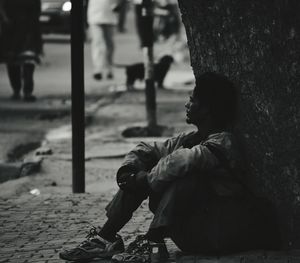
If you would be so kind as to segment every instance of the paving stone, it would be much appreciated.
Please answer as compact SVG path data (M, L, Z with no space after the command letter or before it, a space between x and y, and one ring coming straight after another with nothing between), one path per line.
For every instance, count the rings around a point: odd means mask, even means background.
M300 249L297 249L289 251L288 250L287 254L293 257L300 257Z
M252 255L249 255L245 256L242 262L245 263L264 263L264 258L265 257L256 255L250 256Z
M224 263L242 263L243 261L243 257L241 256L237 256L234 255L230 256L224 256L218 259L220 260L217 262Z
M270 259L266 259L265 258L264 263L289 263L288 257L280 257L282 258ZM298 262L300 262L300 259L298 259Z
M197 256L195 262L196 263L219 263L222 261L219 261L219 259L215 257L207 257ZM185 262L184 260L183 262Z
M96 225L102 225L105 219L105 215L104 208L108 200L112 197L112 193L108 193L103 196L89 194L44 196L33 197L27 194L8 200L0 202L0 208L5 208L4 213L5 217L0 216L0 262L48 262L52 263L57 262L62 262L58 257L58 252L64 247L71 247L77 244L83 240L91 224ZM299 251L289 252L289 253L256 251L256 252L243 253L219 258L194 256L186 256L176 257L176 262L189 263L299 263L300 255ZM134 239L137 233L144 233L147 229L152 219L152 215L148 210L148 205L146 201L134 214L133 218L120 233L124 238L126 245ZM166 239L166 243L172 259L167 262L175 262L175 255L178 250L176 246L170 239Z
M5 263L9 262L18 263L26 263L29 261L25 259L18 259L14 258L12 259L11 259L7 261L2 261L4 263L5 262Z
M179 263L184 263L182 262L187 263L195 263L197 259L197 256L180 256L176 258L176 262Z

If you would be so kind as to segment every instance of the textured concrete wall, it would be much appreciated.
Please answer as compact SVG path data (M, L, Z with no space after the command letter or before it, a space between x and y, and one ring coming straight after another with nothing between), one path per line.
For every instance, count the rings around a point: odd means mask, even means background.
M241 106L242 112L240 128L246 140L246 144L250 158L251 174L248 179L252 188L258 193L270 197L277 206L286 247L300 247L300 143L299 139L300 109L300 51L300 0L253 0L249 1L231 0L179 0L182 17L186 29L191 56L191 62L195 75L211 70L220 72L230 77L241 89Z

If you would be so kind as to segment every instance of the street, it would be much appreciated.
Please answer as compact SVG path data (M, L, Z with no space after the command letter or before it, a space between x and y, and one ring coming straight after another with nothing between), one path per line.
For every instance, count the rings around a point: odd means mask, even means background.
M89 42L85 43L85 98L86 110L85 157L85 178L87 195L72 195L72 161L70 105L71 80L70 71L70 45L68 36L49 35L45 37L44 55L41 65L37 67L35 75L35 94L38 100L33 103L13 102L8 99L11 94L5 66L0 64L0 116L1 120L0 135L0 205L2 209L0 227L1 236L0 245L0 262L61 262L58 258L58 251L63 247L69 246L78 242L91 225L101 225L105 219L104 207L116 191L115 175L125 156L142 138L123 138L122 132L126 127L146 124L144 85L141 81L137 83L138 91L126 92L124 68L115 68L115 80L103 80L99 82L93 81ZM184 104L192 87L193 77L188 61L174 64L165 81L166 89L157 92L157 108L158 122L169 126L170 130L159 141L185 130L185 119ZM133 25L133 18L129 16L127 34L116 34L116 64L129 64L143 61ZM152 217L143 204L134 220L121 232L127 244L138 233L144 233ZM171 52L169 44L157 45L157 58L165 51ZM155 138L143 138L148 141ZM73 206L78 206L76 213ZM24 218L31 219L25 223ZM173 252L175 246L170 244ZM13 207L18 208L12 212ZM21 234L26 231L26 236Z
M11 92L5 65L0 63L0 115L2 124L0 128L0 183L8 180L9 187L3 186L2 196L10 195L22 192L28 192L31 188L32 178L20 178L16 180L10 180L18 177L19 171L23 161L37 149L42 146L54 137L61 136L65 139L64 143L50 143L58 145L60 149L54 152L54 158L59 159L56 154L63 151L61 146L65 145L64 150L68 155L68 162L64 162L65 167L64 180L68 182L64 189L71 192L71 168L70 155L71 151L70 136L71 75L70 54L70 35L43 35L44 43L44 53L41 64L37 66L34 78L35 84L34 93L37 97L36 103L13 102L9 99ZM119 91L125 92L125 68L115 67L115 79L109 80L95 81L92 77L92 70L89 37L85 44L84 58L85 78L86 130L86 140L93 130L113 129L115 124L120 121L117 115L122 108L116 108L114 113L101 118L95 116L99 108L114 103L118 97ZM142 61L142 54L135 30L132 11L128 13L127 32L123 34L116 33L115 39L116 43L115 64L126 65ZM181 88L184 83L193 80L192 72L188 61L181 61L174 64L166 78L165 85L172 89ZM157 58L167 53L172 53L172 44L166 43L160 43L154 47ZM140 104L141 110L131 109L127 118L137 121L145 121L144 107ZM42 166L42 172L59 166L59 160L54 161L55 165L48 165L44 159ZM137 86L141 89L138 97L143 97L143 83L138 81ZM178 54L187 56L188 52L187 50L179 50ZM129 146L125 146L121 156L132 147L133 143ZM117 167L120 163L121 159L108 166ZM2 168L9 164L9 172ZM89 149L87 144L86 149L88 159ZM59 174L59 168L53 174ZM119 104L125 99L119 99ZM86 182L89 186L89 176ZM36 182L35 187L41 187ZM182 89L191 89L187 86ZM139 118L136 112L140 112ZM106 165L110 161L104 161ZM39 177L35 176L37 182ZM105 149L109 152L109 147Z
M122 134L128 128L146 126L145 85L143 81L137 81L135 91L126 91L125 80L125 70L123 66L114 68L114 79L93 80L89 36L85 44L84 57L85 79L85 110L85 194L72 194L72 152L70 35L44 35L44 53L41 64L37 66L34 78L35 82L34 94L37 98L37 102L11 101L10 97L12 93L4 64L0 64L0 207L1 211L0 224L0 262L16 263L35 262L63 262L59 259L58 252L67 247L73 247L83 240L90 226L101 226L106 221L105 207L119 189L116 183L116 174L126 154L141 141L163 141L182 132L187 132L196 129L186 123L185 103L194 87L194 77L189 58L189 54L184 31L179 41L173 39L155 44L154 51L156 61L164 55L172 55L175 61L164 82L165 88L156 90L157 113L158 124L167 126L161 137L127 137ZM169 262L180 262L184 263L197 262L211 263L215 262L246 263L254 262L285 263L293 263L300 262L300 250L290 250L274 251L256 250L221 256L193 255L183 255L168 237L166 243L171 256ZM116 50L114 62L117 65L129 65L143 60L135 29L133 13L130 9L127 19L126 32L115 34ZM132 219L120 232L127 246L137 234L146 233L152 218L146 200L134 214Z

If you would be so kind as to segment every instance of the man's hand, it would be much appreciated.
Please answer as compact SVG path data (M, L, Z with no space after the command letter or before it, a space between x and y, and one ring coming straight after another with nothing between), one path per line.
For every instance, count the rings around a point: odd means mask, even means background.
M119 188L125 191L132 190L135 188L135 174L133 173L128 172L124 173L119 176L117 181Z
M144 192L149 190L149 187L147 177L148 173L144 171L139 171L141 172L135 173L137 174L128 172L124 173L119 176L117 181L118 185L123 191L134 192Z

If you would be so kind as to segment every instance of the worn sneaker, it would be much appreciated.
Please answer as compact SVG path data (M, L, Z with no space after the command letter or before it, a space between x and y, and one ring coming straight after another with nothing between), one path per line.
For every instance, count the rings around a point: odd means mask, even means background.
M19 93L13 93L13 95L9 98L12 100L17 101L21 99L21 97Z
M99 235L99 228L93 227L90 231L85 240L78 246L74 248L69 250L65 250L59 253L59 257L64 260L79 262L84 260L86 261L95 259L99 259L110 258L114 255L124 252L124 243L122 239L119 235L116 235L116 241L112 242L106 240Z
M35 102L36 101L36 97L35 96L30 94L26 94L26 96L25 94L23 100L26 102Z
M145 235L140 235L131 243L130 243L128 247L124 253L117 254L112 257L112 262L115 263L153 263L164 262L169 258L169 254L166 247L165 243L157 243L148 241Z

